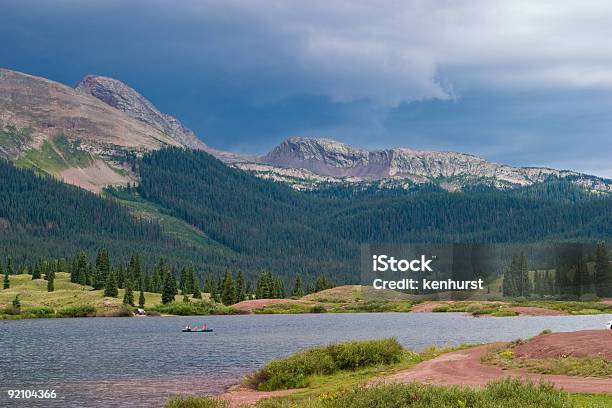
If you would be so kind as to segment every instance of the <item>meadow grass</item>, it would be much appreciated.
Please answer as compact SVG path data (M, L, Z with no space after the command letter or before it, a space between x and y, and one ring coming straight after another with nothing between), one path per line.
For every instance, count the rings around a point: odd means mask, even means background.
M32 280L30 274L10 275L10 289L0 290L0 319L63 317L98 316L125 316L132 313L122 302L124 290L120 288L118 298L103 297L103 290L94 290L89 286L85 286L70 282L70 274L63 272L58 272L54 282L55 290L47 293L47 282L43 279ZM161 294L145 292L146 308L153 308L161 303ZM10 307L12 300L19 294L21 305L20 314L12 315L5 313ZM177 300L180 301L181 296L177 296Z
M612 376L612 362L600 357L589 357L579 358L575 357L553 358L535 358L515 357L512 346L523 342L514 342L509 346L493 350L483 355L481 361L485 363L498 366L507 369L517 369L521 368L533 373L556 375L563 375L589 377L608 377Z

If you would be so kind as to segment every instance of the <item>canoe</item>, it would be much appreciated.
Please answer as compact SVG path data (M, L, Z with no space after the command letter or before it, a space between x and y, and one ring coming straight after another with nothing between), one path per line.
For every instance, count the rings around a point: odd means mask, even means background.
M213 332L213 329L197 330L192 330L182 329L182 332Z

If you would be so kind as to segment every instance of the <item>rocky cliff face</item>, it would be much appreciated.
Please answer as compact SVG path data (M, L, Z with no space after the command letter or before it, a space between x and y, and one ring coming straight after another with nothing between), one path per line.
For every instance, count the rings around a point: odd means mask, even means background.
M135 90L119 80L102 76L88 75L77 85L76 89L81 92L92 96L112 107L125 113L131 117L161 132L176 141L181 145L192 149L203 150L226 162L241 161L245 159L239 155L211 148L201 141L192 130L186 127L176 118L160 111L147 99Z
M160 131L184 146L194 149L203 150L207 150L207 146L189 129L182 125L182 123L175 118L159 111L152 103L132 88L120 81L108 77L88 75L77 85L76 89L84 93L92 96L142 122Z
M20 162L22 166L33 167L88 189L96 191L106 185L124 184L133 180L128 161L128 157L166 146L179 146L183 144L158 129L140 121L92 96L59 83L42 78L0 68L0 146L0 155Z
M260 160L264 164L285 168L303 168L317 175L351 180L361 182L365 180L404 179L417 183L437 182L450 189L457 189L466 184L476 184L483 183L500 187L524 186L544 181L552 177L559 178L569 178L584 187L600 191L612 192L612 181L570 171L545 168L523 167L516 167L494 163L473 155L452 152L424 151L399 148L370 151L327 139L293 137L283 142Z

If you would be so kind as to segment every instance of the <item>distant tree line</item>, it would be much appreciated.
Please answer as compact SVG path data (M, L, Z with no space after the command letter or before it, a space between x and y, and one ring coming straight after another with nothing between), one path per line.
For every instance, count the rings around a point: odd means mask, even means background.
M557 251L557 260L555 269L549 270L536 270L530 273L527 256L523 253L515 254L503 277L503 283L502 288L504 296L511 297L525 297L530 296L574 298L578 299L585 295L592 295L600 297L612 297L612 268L605 242L599 242L596 247L594 257L584 245L574 244L560 245Z
M189 295L194 299L202 299L202 274L196 272L193 264L187 264L181 268L171 267L162 256L151 269L142 267L139 254L132 255L128 263L112 263L108 251L103 248L98 250L94 261L90 260L86 251L81 251L71 259L40 259L28 266L24 265L19 269L21 274L30 274L33 280L44 279L48 281L48 291L54 291L55 272L68 272L72 283L90 286L95 290L103 290L106 297L117 297L120 289L125 289L123 303L135 306L135 291L140 291L138 303L141 308L145 303L145 292L161 293L163 304L172 302L178 294ZM284 298L288 296L283 279L268 272L262 272L254 284L240 271L235 275L228 271L222 276L207 275L203 282L204 291L210 294L211 300L227 305L231 305L247 299ZM334 286L329 279L321 275L312 284L302 288L301 277L297 274L291 296L301 297L306 294L327 289ZM0 274L3 274L4 290L11 286L9 276L16 274L11 257L7 257L4 269L0 260Z

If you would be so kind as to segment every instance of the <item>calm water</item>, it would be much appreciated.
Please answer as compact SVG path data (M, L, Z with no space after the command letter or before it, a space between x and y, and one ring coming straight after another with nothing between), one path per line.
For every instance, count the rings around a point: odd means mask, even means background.
M603 329L603 324L611 319L612 315L546 317L475 318L453 313L424 314L373 313L365 314L250 315L246 316L174 317L24 320L20 321L0 321L0 407L56 407L159 407L175 393L213 394L236 382L242 375L259 367L269 359L286 355L310 346L350 339L396 337L406 348L421 349L432 344L441 345L512 340L532 336L545 329L556 331L571 331L585 329ZM56 401L8 400L6 391L10 389L56 389ZM187 324L204 324L214 328L214 333L183 333L179 330Z

